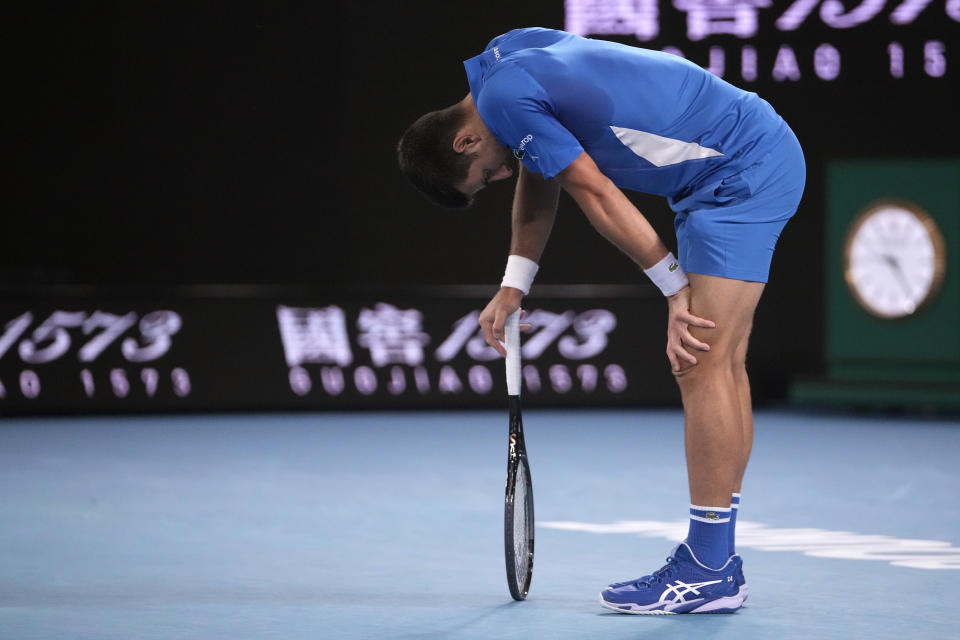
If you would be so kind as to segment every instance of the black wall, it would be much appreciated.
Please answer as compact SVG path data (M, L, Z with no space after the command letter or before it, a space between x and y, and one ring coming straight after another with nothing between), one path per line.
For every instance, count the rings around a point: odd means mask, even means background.
M59 283L129 284L145 290L166 283L234 282L304 284L335 288L498 282L508 247L510 186L496 184L471 211L451 213L430 208L402 182L395 168L394 143L407 124L424 111L453 103L468 91L460 61L479 52L491 37L517 26L563 27L563 2L484 2L194 3L182 5L149 2L21 9L4 21L5 98L4 139L9 164L0 247L0 284L25 286ZM822 253L823 167L829 159L857 157L927 157L951 154L959 140L955 99L947 94L956 81L958 27L936 2L910 27L891 27L890 5L874 22L846 32L828 29L814 18L801 31L767 36L756 43L763 77L752 84L728 79L761 94L787 119L806 148L809 181L805 201L781 239L767 292L758 313L751 361L766 374L756 381L760 396L778 398L793 374L818 371L822 350ZM595 234L568 198L563 200L556 230L543 261L539 283L630 283L644 280L632 264ZM814 46L836 41L844 54L844 72L833 82L816 80L811 69ZM764 71L783 42L795 47L805 79L798 82L773 82ZM948 47L948 73L943 79L924 76L920 51L931 32ZM637 194L631 196L672 246L672 216L662 200ZM663 35L651 47L681 43L684 25L671 3L661 2ZM908 53L905 78L892 80L884 65L885 47L895 38ZM686 48L690 58L704 65L709 44L724 45L733 57L741 43L735 36L718 36ZM763 19L768 27L787 3L777 2ZM656 337L663 327L642 327Z

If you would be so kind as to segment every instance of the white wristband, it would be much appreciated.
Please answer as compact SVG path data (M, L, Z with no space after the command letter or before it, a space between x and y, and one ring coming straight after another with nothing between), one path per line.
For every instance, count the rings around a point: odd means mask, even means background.
M522 256L516 255L510 255L508 258L505 273L500 287L510 287L518 289L526 296L529 292L535 276L539 268L536 262Z
M672 253L668 253L663 259L649 269L644 269L644 272L658 288L662 291L663 295L668 297L674 295L689 284L686 274L675 257Z

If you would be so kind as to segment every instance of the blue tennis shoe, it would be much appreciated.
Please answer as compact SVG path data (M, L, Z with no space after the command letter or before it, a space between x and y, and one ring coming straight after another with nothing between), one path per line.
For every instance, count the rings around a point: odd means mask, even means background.
M738 575L742 577L741 567L742 561L738 555L731 556L722 568L715 570L702 565L696 558L686 543L681 543L674 550L664 566L654 573L632 581L617 583L606 588L600 595L601 605L618 613L637 614L718 613L733 613L741 607L743 600L738 583Z
M738 593L742 598L744 605L748 597L749 591L748 585L746 583L742 568L742 558L735 578L735 582L738 588ZM734 556L739 559L740 555Z

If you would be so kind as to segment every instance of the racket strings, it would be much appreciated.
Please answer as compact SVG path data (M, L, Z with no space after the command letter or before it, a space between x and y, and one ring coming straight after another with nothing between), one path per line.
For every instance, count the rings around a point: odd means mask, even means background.
M516 476L515 495L513 503L513 535L515 566L517 584L523 587L527 576L529 565L528 497L527 478L522 467L519 467Z

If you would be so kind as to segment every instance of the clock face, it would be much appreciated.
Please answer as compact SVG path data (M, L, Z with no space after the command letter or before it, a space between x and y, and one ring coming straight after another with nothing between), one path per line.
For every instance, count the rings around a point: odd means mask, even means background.
M943 238L933 219L915 205L899 202L886 201L873 205L854 221L847 236L845 256L845 274L847 283L858 302L871 314L885 318L901 318L914 313L937 294L945 269L945 255Z

